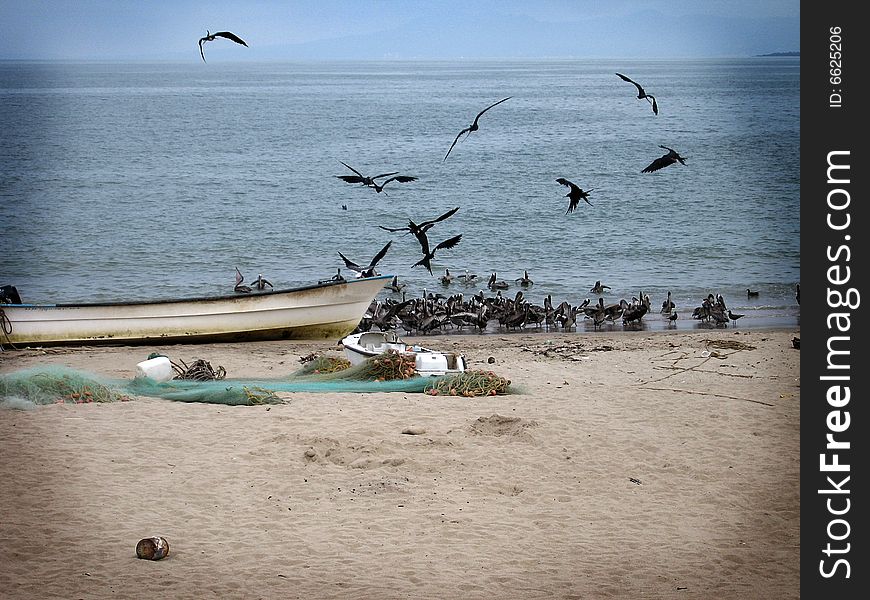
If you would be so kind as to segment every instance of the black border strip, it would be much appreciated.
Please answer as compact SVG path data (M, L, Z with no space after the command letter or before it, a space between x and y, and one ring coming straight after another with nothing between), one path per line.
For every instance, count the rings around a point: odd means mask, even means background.
M867 450L862 438L867 429L867 354L862 348L867 341L863 302L870 302L870 296L863 296L868 242L867 181L870 177L866 146L868 99L865 94L870 58L867 41L870 32L867 22L858 13L858 2L803 2L801 8L801 269L802 273L801 372L801 596L809 598L864 598L867 592L868 553L866 547L870 540L866 526L867 496L866 458Z

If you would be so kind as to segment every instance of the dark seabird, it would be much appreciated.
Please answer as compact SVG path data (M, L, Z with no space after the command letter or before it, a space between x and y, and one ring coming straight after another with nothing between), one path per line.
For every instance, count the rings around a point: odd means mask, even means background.
M338 253L344 261L347 268L357 272L357 278L373 277L378 275L375 267L377 264L384 256L390 248L392 241L390 241L379 251L367 266L363 267L351 261L339 251Z
M462 233L443 241L430 250L429 248L428 239L425 234L421 232L416 236L421 245L423 253L423 258L413 265L412 268L420 265L425 266L431 275L432 273L430 261L434 258L435 252L440 249L449 249L454 247L461 241Z
M330 283L341 283L346 281L344 277L341 274L341 269L337 267L337 272L330 279L317 281L319 284Z
M479 129L478 122L479 118L487 111L497 105L511 98L512 97L506 97L487 107L478 113L473 122L470 126L460 131L455 138L443 160L446 161L446 159L459 139L464 134L470 135L471 132L475 132Z
M385 288L395 293L401 292L407 285L398 281L398 276L395 274L390 284L386 285Z
M376 179L397 175L399 172L393 172L381 174L371 177L365 176L355 169L342 161L338 161L346 167L355 173L355 175L350 175L334 176L348 183L359 183L365 186L372 186L375 182Z
M735 325L738 319L746 315L742 314L735 314L728 310L727 313L729 319L735 322Z
M458 276L459 279L463 281L467 286L475 282L478 278L477 274L470 273L466 268L464 273Z
M597 294L603 294L605 289L611 289L610 286L602 285L600 281L596 281L595 285L590 289L590 293Z
M796 287L796 292L795 297L798 304L800 304L800 284L797 284Z
M456 207L434 219L422 222L418 225L409 219L409 227L394 228L390 228L378 225L378 227L387 231L392 232L404 231L417 235L417 233L424 233L437 223L448 218L457 212L460 207Z
M570 181L564 178L557 178L556 182L569 188L569 192L564 196L569 198L569 205L566 211L566 215L573 212L577 207L581 199L591 206L592 206L588 199L589 194L592 190L592 189L585 191Z
M678 314L677 312L673 312L668 318L669 322L669 327L671 324L676 325L676 321L678 318Z
M253 282L255 289L260 290L260 291L264 290L267 286L274 289L273 284L267 280L263 278L262 274L258 274L258 278Z
M223 31L212 34L207 29L207 35L199 39L199 46L203 62L205 62L203 47L204 42L214 41L218 37L222 37L233 41L247 47L247 43L236 35L228 31Z
M759 297L759 292L757 291L752 291L751 289L747 288L747 296L748 298Z
M671 313L675 307L675 303L671 299L671 293L672 292L668 291L666 300L662 304L661 313L663 314L667 313Z
M514 280L518 283L523 287L527 287L531 286L534 282L529 278L528 271L524 269L524 275L521 277Z
M647 94L641 85L626 76L616 72L616 75L625 81L631 83L636 86L638 92L637 99L646 99L652 106L654 114L658 115L658 109L656 100L654 96Z
M250 293L252 290L252 288L246 285L242 285L244 280L243 276L236 266L236 273L234 291L237 293Z
M453 275L450 274L449 269L445 268L445 274L441 276L440 280L442 284L447 285L451 283L453 279Z
M395 175L387 179L379 186L374 180L371 185L377 193L383 192L384 187L388 183L392 181L396 181L400 183L404 183L414 181L418 178L414 176Z
M686 158L681 156L674 150L660 144L660 148L668 150L668 153L656 159L641 171L643 173L650 173L671 165L677 162L684 165Z
M487 285L491 290L502 289L508 289L509 285L507 281L497 279L497 273L493 272L491 275Z

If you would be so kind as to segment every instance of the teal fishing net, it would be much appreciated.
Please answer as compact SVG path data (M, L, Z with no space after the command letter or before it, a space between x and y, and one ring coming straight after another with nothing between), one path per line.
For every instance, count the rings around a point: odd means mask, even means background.
M62 366L43 366L0 375L0 400L6 407L27 407L27 403L38 405L62 403L112 402L130 400L124 389L116 382L91 374L78 371Z
M423 392L429 378L419 376L393 380L374 380L368 377L367 365L360 365L333 373L316 373L297 375L282 379L224 379L211 381L177 380L158 382L144 376L128 380L112 380L62 366L45 366L0 375L0 401L5 407L26 408L27 402L37 405L60 403L112 402L129 400L131 396L144 396L184 402L199 402L232 405L278 404L285 401L275 394L282 392L355 392L361 393L392 392Z
M278 404L285 402L277 393L314 392L361 393L396 392L469 396L507 394L509 381L490 372L474 371L438 377L418 376L414 370L414 358L394 353L386 353L350 367L346 360L321 356L285 378L267 379L229 379L201 380L177 378L161 383L147 377L138 377L128 380L114 380L61 366L45 366L0 375L0 406L22 408L28 404L77 403L126 401L132 396L144 396L184 402L196 402L229 405L249 405Z

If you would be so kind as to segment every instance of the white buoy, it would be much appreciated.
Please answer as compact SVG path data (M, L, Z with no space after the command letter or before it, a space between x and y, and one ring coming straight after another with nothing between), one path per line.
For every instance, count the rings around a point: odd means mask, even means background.
M173 379L175 373L169 358L163 356L159 356L136 364L136 378L146 377L156 382L164 382Z

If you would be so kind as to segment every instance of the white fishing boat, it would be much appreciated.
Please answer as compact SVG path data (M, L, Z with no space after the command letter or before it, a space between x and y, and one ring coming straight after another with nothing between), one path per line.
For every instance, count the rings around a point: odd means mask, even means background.
M418 345L408 344L399 338L395 332L389 331L370 331L348 335L342 341L345 355L352 365L360 364L367 359L392 350L403 354L412 355L415 361L415 369L419 375L441 375L465 372L467 365L465 357L459 353L435 351Z
M220 296L170 300L68 304L25 304L15 295L16 303L0 303L0 346L24 347L29 346L107 344L130 345L134 344L228 342L263 340L307 340L340 338L355 329L374 298L392 275L343 281L330 281L304 287Z

